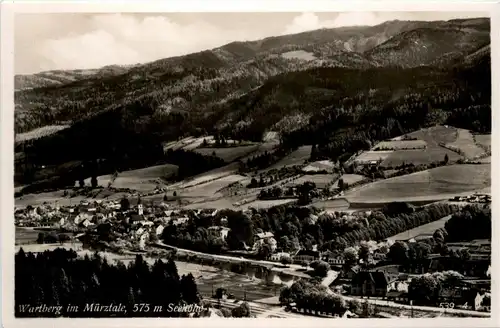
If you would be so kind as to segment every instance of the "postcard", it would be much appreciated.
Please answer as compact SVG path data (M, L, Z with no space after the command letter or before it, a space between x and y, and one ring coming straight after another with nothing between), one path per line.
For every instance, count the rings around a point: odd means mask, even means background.
M116 324L121 326L192 325L223 324L307 324L360 326L417 325L419 318L440 326L496 326L492 222L492 105L498 104L492 62L498 28L492 6L485 4L398 4L385 2L324 4L285 2L225 6L198 2L195 8L175 1L170 3L54 4L2 3L2 211L3 313L6 327L37 323L54 326Z

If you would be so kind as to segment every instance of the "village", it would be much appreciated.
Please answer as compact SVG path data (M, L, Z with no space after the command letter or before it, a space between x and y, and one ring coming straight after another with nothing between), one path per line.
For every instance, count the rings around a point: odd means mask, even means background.
M433 307L489 312L491 283L491 240L477 240L445 244L452 255L430 254L414 258L414 265L404 265L394 262L388 254L392 245L399 243L406 245L415 245L424 237L380 242L367 242L361 247L348 247L343 252L321 251L314 245L307 249L301 248L291 252L286 252L279 248L272 232L262 231L254 234L254 245L245 245L239 250L222 249L220 254L207 254L195 252L196 256L186 259L195 262L207 258L240 264L246 262L267 267L272 274L259 276L248 267L245 272L252 279L262 279L266 285L281 284L285 286L301 278L317 279L332 292L354 299L367 299L376 304L387 306L408 306L413 304L409 291L412 280L427 276L445 281L436 298L438 302ZM186 225L190 220L200 220L204 218L217 218L218 225L212 225L207 228L223 242L228 238L229 229L227 219L220 210L188 210L175 208L163 202L158 204L145 203L138 197L133 206L128 199L111 200L83 201L75 206L52 206L48 205L30 206L15 211L16 231L32 231L33 238L29 241L16 239L16 243L27 244L31 243L46 244L70 244L72 248L112 252L119 254L141 254L156 256L183 252L190 254L189 250L163 243L162 233L166 227ZM490 201L487 197L476 196L452 199L465 202ZM287 304L287 309L300 312L300 308L294 302ZM362 255L364 249L369 249L369 254ZM262 255L263 245L268 252ZM251 215L251 209L242 215ZM286 267L287 275L283 272Z

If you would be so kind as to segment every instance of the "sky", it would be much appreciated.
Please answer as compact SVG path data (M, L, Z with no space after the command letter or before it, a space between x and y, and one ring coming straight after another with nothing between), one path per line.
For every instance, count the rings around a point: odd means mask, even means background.
M389 20L440 20L484 16L477 13L457 12L363 12L307 13L271 13L160 13L57 13L49 14L19 13L15 15L14 45L15 74L30 74L43 71L61 69L82 69L97 68L109 65L127 65L148 62L163 58L181 55L218 47L233 41L250 41L272 36L296 33L323 28L360 25L376 25Z

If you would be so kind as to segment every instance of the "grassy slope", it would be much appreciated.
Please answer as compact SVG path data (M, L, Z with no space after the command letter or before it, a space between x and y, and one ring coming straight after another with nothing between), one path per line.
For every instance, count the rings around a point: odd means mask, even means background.
M403 176L388 179L372 183L352 191L348 191L345 195L350 202L381 202L401 200L422 200L426 198L433 199L445 199L454 194L472 191L489 187L491 186L491 167L488 163L479 165L454 165L436 168Z
M450 161L455 161L463 157L460 155L439 145L441 143L446 144L456 142L458 134L455 128L442 126L436 126L429 128L420 130L407 134L408 137L423 140L427 143L427 148L422 150L403 150L395 151L388 156L381 164L384 167L392 167L400 165L404 163L412 163L415 165L424 164L428 164L435 162L443 161L446 154Z
M404 240L412 238L422 234L431 234L435 232L435 231L444 227L446 223L452 216L447 216L438 220L415 228L398 234L387 238L389 240Z

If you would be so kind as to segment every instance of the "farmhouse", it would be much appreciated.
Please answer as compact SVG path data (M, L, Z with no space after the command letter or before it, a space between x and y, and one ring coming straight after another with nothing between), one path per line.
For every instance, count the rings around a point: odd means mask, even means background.
M274 236L274 234L270 232L263 232L261 233L257 233L255 236L255 242L264 239L264 240L275 237Z
M389 280L387 276L384 272L380 271L361 271L355 275L352 279L351 284L351 294L358 296L371 296L386 297L388 291L389 285Z
M321 260L322 260L328 263L333 266L341 266L345 264L345 261L342 255L338 254L336 254L330 251L326 251L326 252L321 253Z
M277 253L271 254L270 259L272 261L280 262L283 257L290 257L290 254L286 252L281 252Z
M319 259L321 254L317 251L301 249L293 258L293 262L311 262Z

